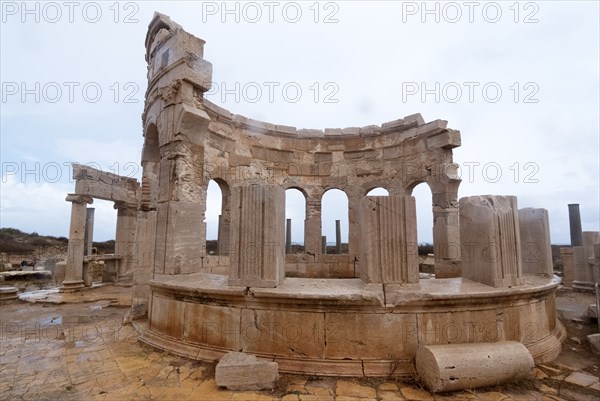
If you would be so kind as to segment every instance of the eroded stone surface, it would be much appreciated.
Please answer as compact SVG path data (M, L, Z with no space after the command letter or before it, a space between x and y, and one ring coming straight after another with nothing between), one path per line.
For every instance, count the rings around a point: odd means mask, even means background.
M231 352L222 357L216 367L215 374L215 380L218 386L226 387L230 390L255 390L272 389L275 385L278 375L278 363L260 360L253 355L237 352Z

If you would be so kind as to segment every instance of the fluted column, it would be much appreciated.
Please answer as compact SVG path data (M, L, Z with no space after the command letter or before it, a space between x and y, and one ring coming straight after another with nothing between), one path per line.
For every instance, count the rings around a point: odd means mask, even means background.
M371 283L399 284L406 283L418 283L419 279L415 198L411 196L366 196L361 202L361 237L360 276L363 281Z

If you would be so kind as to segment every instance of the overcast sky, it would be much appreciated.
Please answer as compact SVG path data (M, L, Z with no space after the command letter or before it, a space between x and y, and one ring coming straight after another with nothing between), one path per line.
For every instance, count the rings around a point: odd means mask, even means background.
M378 124L419 112L426 121L445 119L450 127L461 131L462 146L454 150L454 159L461 167L462 181L458 197L480 194L517 195L519 207L539 207L549 209L552 243L569 243L568 203L580 203L583 230L599 230L599 87L599 2L595 1L471 2L383 2L227 2L226 8L222 2L2 2L1 34L1 226L52 235L68 236L70 204L63 199L75 189L70 177L70 163L75 161L139 179L142 138L141 116L146 86L145 35L154 10L168 15L190 33L206 40L204 57L213 64L214 88L206 97L233 112L256 119L303 128L345 127ZM419 242L431 242L431 193L424 184L416 188ZM110 203L96 200L95 240L114 239L116 212ZM342 218L343 232L347 237L345 198L333 195L325 207L324 233L333 242L335 218ZM303 205L302 198L287 205L288 216L294 220L293 241L302 242ZM215 237L219 194L211 190L207 215L209 238Z

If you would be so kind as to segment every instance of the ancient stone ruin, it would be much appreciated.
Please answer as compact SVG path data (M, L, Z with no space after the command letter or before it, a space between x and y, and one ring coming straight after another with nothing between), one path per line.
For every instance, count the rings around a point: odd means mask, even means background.
M65 289L83 287L86 207L94 197L113 201L118 209L117 248L118 280L133 284L133 304L129 315L144 342L182 356L213 361L232 351L242 351L277 363L281 372L350 376L413 376L417 352L430 345L431 361L448 354L447 346L464 349L475 343L499 356L514 349L527 349L507 361L521 367L557 357L565 332L555 313L555 291L561 280L553 275L547 211L543 209L518 209L516 197L485 195L456 199L460 181L451 151L460 145L460 133L441 120L425 122L419 113L378 125L319 130L303 129L257 121L230 112L206 100L203 95L211 87L212 65L203 58L204 41L191 35L165 15L155 14L147 34L148 87L143 118L142 183L75 165L76 191L66 199L73 204ZM340 189L348 195L349 241L347 254L325 255L321 235L321 198L330 189ZM411 194L413 187L424 182L431 188L436 279L419 279L415 201ZM305 248L300 255L286 255L285 189L298 188L306 197ZM206 253L204 215L209 180L218 182L223 195L217 254ZM386 187L390 196L366 196L375 187Z

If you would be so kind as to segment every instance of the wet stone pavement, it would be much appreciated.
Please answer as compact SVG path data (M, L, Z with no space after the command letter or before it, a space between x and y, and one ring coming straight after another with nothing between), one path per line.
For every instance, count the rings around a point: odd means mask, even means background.
M433 395L424 390L415 382L379 378L361 379L316 377L281 375L276 389L269 391L230 391L216 386L214 379L214 364L188 360L156 350L137 341L137 336L132 326L123 326L121 322L126 310L128 288L106 287L75 295L37 294L29 299L35 303L19 301L0 305L0 400L204 400L208 401L225 400L337 401L366 400L474 400L489 401L512 400L600 400L600 383L597 372L590 367L599 362L590 355L591 364L581 363L570 366L560 363L561 356L555 363L537 366L535 373L536 379L492 388L467 390L462 392Z

